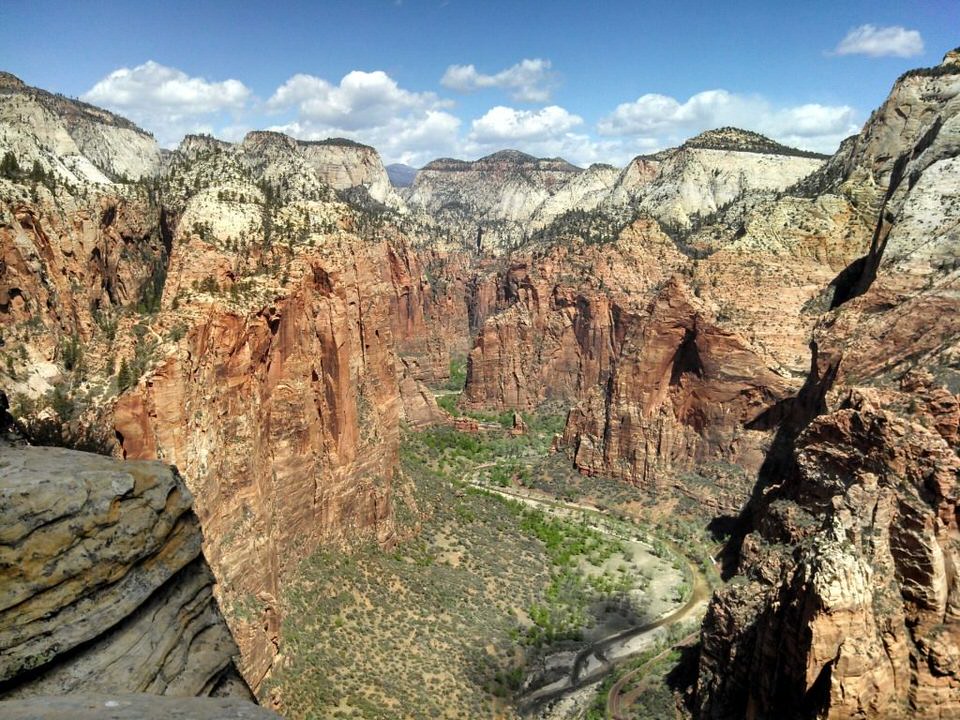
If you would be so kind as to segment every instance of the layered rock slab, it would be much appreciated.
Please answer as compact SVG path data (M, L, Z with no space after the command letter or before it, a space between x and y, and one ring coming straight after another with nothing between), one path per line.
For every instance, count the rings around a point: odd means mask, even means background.
M192 498L173 468L157 462L120 463L110 458L58 448L4 447L0 451L0 694L4 698L78 691L135 692L187 696L225 693L251 697L232 661L238 650L213 598L213 577L201 554L202 534L191 508Z
M277 720L278 716L272 712L246 701L232 698L182 698L164 697L142 694L117 694L101 695L86 693L64 696L43 696L16 700L0 701L0 714L8 720Z

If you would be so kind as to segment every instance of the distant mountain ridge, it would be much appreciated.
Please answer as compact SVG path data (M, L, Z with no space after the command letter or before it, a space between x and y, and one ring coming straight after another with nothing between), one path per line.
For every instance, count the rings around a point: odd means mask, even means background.
M734 127L727 126L706 131L686 141L682 147L686 148L723 150L791 156L826 160L832 155L808 151L784 145L773 140L759 133Z
M28 85L11 73L0 70L0 95L22 93L35 99L50 111L61 117L70 128L83 120L134 131L151 139L153 135L126 118L99 107L71 98Z
M401 163L394 163L386 166L387 175L392 185L398 188L404 188L412 185L418 172L417 168Z

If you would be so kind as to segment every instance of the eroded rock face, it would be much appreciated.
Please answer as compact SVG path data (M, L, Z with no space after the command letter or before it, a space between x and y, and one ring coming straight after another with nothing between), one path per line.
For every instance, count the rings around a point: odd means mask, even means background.
M0 207L0 317L5 328L15 337L32 330L31 345L45 352L47 361L54 360L58 338L75 334L82 340L94 334L96 318L109 317L112 310L136 305L156 274L162 272L166 257L156 209L146 199L105 194L95 203L58 204L44 187L45 197L35 204L21 201ZM37 337L39 328L47 332L46 339ZM24 328L32 323L41 327Z
M654 156L637 158L623 171L604 203L604 207L631 206L669 226L680 228L688 227L694 217L708 215L749 193L784 190L819 169L827 157L788 148L758 134L733 128L725 128L706 132L689 140L680 147L661 152Z
M258 685L279 649L281 578L320 543L368 533L387 545L394 534L390 490L397 460L399 421L402 409L394 342L399 314L386 245L357 246L344 255L303 254L291 265L290 275L301 278L271 306L247 313L210 306L176 353L170 355L144 383L121 397L113 413L115 430L126 458L160 457L181 467L196 497L196 509L205 530L207 556L224 590L225 611L243 652L243 675Z
M441 227L448 231L452 247L476 249L479 229L481 250L495 253L519 244L532 229L531 221L536 214L542 223L575 206L580 199L610 187L616 174L598 167L585 182L572 184L584 171L559 158L538 159L517 151L505 150L472 162L442 158L429 163L418 172L408 196L409 207L423 210Z
M22 170L30 172L34 161L59 181L77 185L92 184L110 184L120 179L137 180L154 176L160 167L160 148L151 135L125 119L100 108L26 85L8 73L2 73L3 77L0 87L0 152L12 152Z
M467 405L508 409L530 409L547 400L571 401L606 381L626 331L621 315L644 299L656 285L665 281L673 271L684 268L688 261L651 221L640 221L624 229L614 242L592 246L577 240L556 244L529 257L515 259L498 274L495 285L484 293L493 307L506 306L504 310L488 318L481 328L468 358L468 372L464 398Z
M760 358L741 337L717 326L679 279L673 278L665 285L645 314L621 314L619 321L623 338L612 366L609 381L571 411L564 433L564 442L571 448L574 462L582 471L609 475L652 486L671 477L672 473L712 461L734 462L749 470L760 467L767 433L747 428L766 408L786 395L789 383L765 367Z
M232 661L238 650L213 598L213 577L201 553L202 533L191 507L192 498L174 469L159 463L121 463L106 457L56 448L0 447L0 667L0 697L11 698L78 692L138 692L182 696L229 694L251 698Z
M344 190L363 187L374 200L397 209L403 208L403 203L393 188L377 151L372 147L344 139L331 139L320 141L302 141L274 132L256 131L247 134L241 145L243 152L261 160L272 153L296 155L303 160L307 168L315 174L320 182L336 190Z
M167 249L156 199L145 181L159 171L159 149L151 136L127 121L99 108L31 88L7 74L0 86L0 156L11 158L16 167L0 178L0 324L6 353L4 386L11 396L37 397L50 390L68 338L81 345L99 331L97 324L113 324L119 310L140 305L162 279Z
M960 634L957 578L958 544L957 347L960 340L957 311L956 225L960 211L947 190L953 186L960 74L947 70L907 74L895 86L887 103L874 115L859 138L837 154L845 174L835 181L850 189L865 180L881 182L876 223L869 251L833 282L833 308L817 323L812 371L802 392L779 407L784 419L746 516L746 534L740 539L735 582L715 595L703 627L698 702L703 717L954 717L960 712Z
M275 133L251 133L240 145L192 135L165 161L162 176L141 185L87 183L67 193L62 184L32 190L30 178L0 179L6 223L0 230L0 318L4 339L46 383L44 387L7 362L0 368L17 412L34 400L42 419L100 429L126 458L162 458L179 465L195 497L207 552L226 616L242 650L242 672L253 686L259 685L278 650L284 573L319 544L364 535L388 546L394 539L391 493L401 417L416 423L445 419L420 382L448 376L450 352L464 348L468 320L466 283L442 256L430 256L432 273L425 272L408 239L372 200L390 201L380 190L387 179L374 150L346 142L302 143ZM43 391L57 384L73 393L57 407ZM364 202L351 205L336 191L360 191ZM26 129L0 124L0 140L15 131L26 137ZM143 302L145 288L152 292L150 306ZM83 404L83 418L70 404Z
M953 569L960 558L957 536L958 457L938 434L875 407L867 395L854 395L845 408L816 419L797 440L795 473L767 495L755 531L744 539L739 563L745 584L716 592L704 624L699 693L702 717L885 717L902 716L944 718L960 713L960 589Z

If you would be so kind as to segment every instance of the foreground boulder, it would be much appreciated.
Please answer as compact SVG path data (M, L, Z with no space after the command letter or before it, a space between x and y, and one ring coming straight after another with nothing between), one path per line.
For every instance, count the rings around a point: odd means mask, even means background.
M213 577L201 553L202 536L190 496L175 470L158 462L118 462L107 457L58 448L0 447L0 699L82 692L105 693L141 692L177 696L225 695L252 698L232 661L238 651L213 597ZM0 716L11 717L5 706Z

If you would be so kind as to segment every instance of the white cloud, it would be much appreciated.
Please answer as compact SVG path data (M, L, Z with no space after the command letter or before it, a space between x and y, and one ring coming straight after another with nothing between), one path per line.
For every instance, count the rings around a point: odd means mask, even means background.
M402 162L419 166L440 154L453 152L457 145L460 120L444 110L451 104L430 92L419 93L403 89L383 71L351 71L336 85L313 75L296 74L280 86L265 105L273 113L293 112L292 119L271 128L302 139L313 140L335 136L349 138L374 146L387 162Z
M507 148L519 150L538 157L562 157L577 165L586 166L596 162L609 162L625 165L638 151L636 142L610 138L598 140L586 133L576 131L585 123L582 118L558 106L550 106L537 110L521 110L498 105L472 121L470 131L459 145L459 157L474 158Z
M551 61L543 59L523 59L522 61L494 75L484 74L477 71L474 65L452 65L448 67L440 81L444 87L462 93L469 93L486 88L499 88L508 90L512 100L519 102L541 103L549 101L555 80L554 74L550 72Z
M850 30L837 46L833 52L838 55L862 54L874 57L886 56L909 57L921 54L924 50L924 44L920 33L915 30L908 30L901 26L879 27L869 24L865 24Z
M451 105L430 92L417 93L400 88L395 81L382 71L367 72L353 71L343 77L339 85L334 85L321 78L299 73L285 82L267 102L267 108L274 111L295 108L301 118L317 123L348 129L358 129L382 126L398 115L420 113Z
M155 133L159 142L164 145L176 144L186 132L211 132L213 120L224 113L241 111L251 98L251 92L242 82L232 79L219 82L211 82L199 77L192 77L178 69L162 65L151 60L134 68L119 68L99 81L86 93L81 96L84 101L103 106L127 116Z
M509 142L523 140L539 140L560 135L583 123L583 119L556 105L533 111L518 110L502 106L493 107L485 114L472 122L471 139L481 143Z
M722 89L699 92L682 102L673 97L657 94L645 94L633 102L620 104L611 114L600 120L596 128L601 135L637 137L658 148L676 145L705 130L725 126L733 126L760 132L786 144L824 152L833 152L843 138L858 131L857 113L852 107L845 105L833 106L810 104L777 108L760 96L735 94Z

